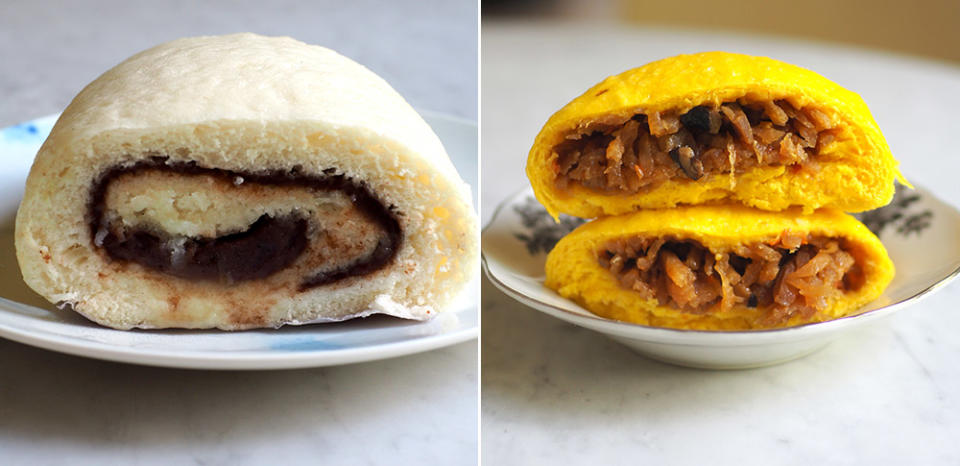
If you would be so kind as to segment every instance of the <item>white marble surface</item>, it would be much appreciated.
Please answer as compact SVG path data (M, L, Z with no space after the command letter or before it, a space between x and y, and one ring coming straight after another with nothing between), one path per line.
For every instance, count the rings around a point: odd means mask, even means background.
M0 127L61 111L79 90L105 70L137 52L161 42L187 36L249 31L269 35L288 35L305 42L327 46L363 64L387 80L415 106L477 120L477 3L470 0L430 0L410 2L310 0L216 0L199 2L188 0L147 1L91 0L80 2L70 0L0 1Z
M181 371L102 362L58 354L0 339L0 465L85 464L346 464L475 464L477 453L477 342L470 342L414 356L355 365L295 371L255 372ZM475 120L477 114L476 3L471 1L426 1L403 4L374 1L265 2L253 1L70 1L0 2L0 127L61 110L81 87L107 68L145 47L181 36L247 31L286 36L332 47L361 62L391 82L415 106Z
M681 368L653 362L593 332L560 321L514 302L485 281L483 286L481 445L483 464L958 464L960 459L960 340L957 336L960 320L955 304L960 298L960 285L954 283L918 305L840 339L818 353L784 365L748 371L714 372ZM718 49L768 55L809 67L860 93L871 107L907 177L960 207L960 183L955 182L960 163L954 139L960 126L953 110L960 107L960 68L827 44L788 43L767 38L704 34L693 31L635 30L568 24L513 24L484 21L482 43L482 213L485 222L501 200L527 183L522 169L533 137L551 113L600 79L651 60L683 52Z

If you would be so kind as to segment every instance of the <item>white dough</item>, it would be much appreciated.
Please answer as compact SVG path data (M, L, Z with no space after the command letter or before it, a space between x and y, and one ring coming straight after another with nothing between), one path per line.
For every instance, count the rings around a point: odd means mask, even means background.
M26 283L52 303L70 303L76 311L101 324L121 329L174 327L238 329L347 318L373 311L423 318L443 309L478 269L478 229L467 186L460 179L436 135L422 119L386 82L360 65L332 51L290 39L238 34L174 40L133 56L90 83L66 109L39 152L30 173L16 224L16 253ZM92 185L105 170L161 155L173 162L195 162L198 166L239 172L286 171L299 167L307 175L320 175L328 168L362 183L385 205L394 207L403 232L402 246L391 264L376 272L301 291L291 270L263 279L230 284L178 278L131 262L111 260L92 238L87 216ZM217 222L241 225L260 214L223 213L244 204L221 198L231 193L133 193L113 197L115 203L138 202L142 205L116 207L127 217L163 225L183 225L183 234L214 231ZM285 208L272 193L268 205L244 198L253 213ZM303 193L290 196L290 203L311 202ZM159 203L181 201L179 209L168 209Z

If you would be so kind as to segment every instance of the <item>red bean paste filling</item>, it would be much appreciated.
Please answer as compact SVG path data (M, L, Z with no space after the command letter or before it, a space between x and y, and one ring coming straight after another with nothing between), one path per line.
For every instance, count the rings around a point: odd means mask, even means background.
M671 238L632 238L609 241L599 253L599 264L615 275L622 287L637 292L641 299L656 298L660 305L695 314L705 314L728 310L735 307L756 308L759 312L759 322L765 325L776 325L786 322L796 314L807 320L819 311L825 311L831 298L859 289L863 285L864 275L845 240L818 236L805 236L786 233L773 242L741 245L727 251L711 251L696 241Z
M755 167L782 165L815 170L819 167L812 158L826 145L833 141L838 133L827 115L818 109L810 107L798 109L786 101L747 102L742 100L716 106L697 106L682 114L673 111L638 114L623 122L592 122L584 129L573 133L554 148L557 158L554 167L557 188L566 189L574 183L601 193L636 193L669 180L682 179L699 180L708 175L727 172L740 173Z
M336 282L350 277L366 275L381 269L392 262L402 243L402 232L393 207L386 207L369 190L365 184L336 173L336 169L326 169L323 175L306 174L298 167L285 171L240 172L199 166L193 162L171 162L166 157L156 156L130 165L118 165L104 171L92 185L88 216L92 242L114 260L135 263L176 277L232 283L265 278L289 266L303 253L309 241L307 237L308 219L294 214L277 217L264 214L245 231L213 238L201 237L176 237L166 232L120 226L104 218L106 193L111 181L122 175L151 170L162 170L188 175L204 175L231 180L242 177L245 183L258 183L266 185L302 187L318 191L340 191L346 194L355 206L384 232L374 251L342 267L313 274L303 278L299 285L300 291ZM184 253L175 257L170 248L170 241L177 241Z

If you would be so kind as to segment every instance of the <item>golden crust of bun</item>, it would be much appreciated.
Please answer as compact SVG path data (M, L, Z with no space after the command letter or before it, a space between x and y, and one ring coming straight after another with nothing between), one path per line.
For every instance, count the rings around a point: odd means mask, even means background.
M707 52L666 58L607 78L591 88L551 116L538 135L529 154L526 171L538 199L554 217L561 213L587 218L621 214L645 208L661 208L709 203L737 203L775 212L799 205L806 213L825 206L852 213L886 205L893 198L895 177L905 183L885 139L863 100L856 94L814 72L770 58L722 52ZM698 105L717 105L743 98L750 101L785 100L796 108L812 106L824 112L840 129L840 135L818 155L819 170L795 171L783 166L758 167L739 174L732 187L727 173L717 174L696 181L688 179L669 180L649 190L634 194L604 194L576 185L561 190L556 186L554 166L557 156L553 149L567 134L598 120L625 120L638 113L673 110L684 112Z
M644 325L685 329L726 330L764 328L763 320L756 310L740 304L726 311L703 314L686 313L673 308L660 305L656 299L641 300L636 292L623 288L612 273L598 263L599 252L610 240L634 237L670 237L695 240L707 247L721 249L743 244L773 241L786 231L844 239L864 272L865 282L860 288L830 300L827 311L817 312L808 321L795 316L780 326L791 326L809 322L829 320L852 314L865 304L879 297L893 278L894 267L879 239L861 223L851 216L835 210L823 209L808 215L799 215L797 208L781 212L765 212L741 206L698 206L659 210L651 210L595 220L581 226L563 238L549 254L546 263L546 286L602 317Z

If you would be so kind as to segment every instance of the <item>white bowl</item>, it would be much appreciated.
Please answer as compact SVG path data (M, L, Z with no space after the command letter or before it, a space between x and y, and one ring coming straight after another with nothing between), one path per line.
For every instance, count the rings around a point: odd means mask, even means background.
M484 269L492 282L508 295L533 308L576 325L600 332L650 358L685 366L715 369L738 369L767 366L784 362L812 353L848 331L912 305L955 278L960 270L960 212L921 189L913 190L899 189L891 205L858 215L880 237L896 267L896 276L882 296L864 307L855 315L830 321L779 329L743 331L709 331L672 329L640 325L599 317L544 286L544 265L546 254L556 241L583 221L569 217L561 217L561 223L554 222L528 189L509 198L500 205L482 235Z

